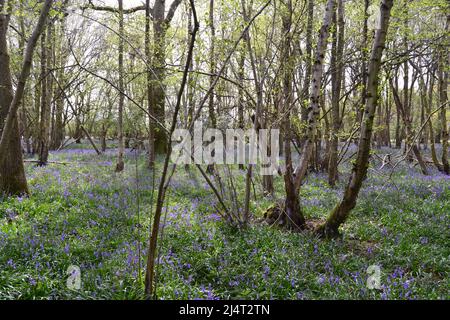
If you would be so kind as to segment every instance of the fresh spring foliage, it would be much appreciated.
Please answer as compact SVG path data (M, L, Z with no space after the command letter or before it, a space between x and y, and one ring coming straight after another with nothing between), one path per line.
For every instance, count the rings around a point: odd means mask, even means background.
M356 209L343 229L344 239L336 241L320 240L310 233L291 233L257 222L245 231L238 231L226 225L215 210L216 200L197 172L179 169L173 179L164 209L162 243L157 270L157 294L160 299L223 299L227 298L292 299L449 299L449 258L450 178L435 171L431 176L422 176L417 168L409 168L404 164L389 180L390 169L386 167L382 172L370 171ZM26 168L31 190L30 198L8 198L0 202L0 299L143 299L143 285L152 196L156 197L153 187L153 176L145 167L145 156L128 151L126 155L126 173L118 175L112 172L114 149L99 157L90 149L68 149L51 154L50 160L68 163L38 167L29 163ZM312 174L302 190L302 205L308 219L323 219L341 197L349 168L336 189L328 187L325 174ZM382 267L381 290L370 290L366 288L367 268L373 264ZM67 269L71 264L81 267L82 286L80 290L70 290L66 287ZM252 203L252 212L258 217L273 201L259 196ZM282 177L275 178L278 197L283 193ZM244 184L245 174L236 169L235 174L239 184ZM138 180L136 180L136 158L138 165Z

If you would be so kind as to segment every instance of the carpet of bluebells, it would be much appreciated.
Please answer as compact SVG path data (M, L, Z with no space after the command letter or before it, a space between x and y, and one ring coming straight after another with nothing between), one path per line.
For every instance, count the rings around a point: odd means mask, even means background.
M312 234L288 232L256 222L246 230L237 230L225 224L216 210L217 202L208 186L194 168L188 171L181 167L174 175L163 213L162 237L157 272L158 298L166 299L450 299L449 259L450 255L450 178L435 171L429 176L423 176L417 168L405 163L399 166L392 176L389 166L380 171L376 170L379 164L373 163L356 208L342 230L343 238L332 242L318 239ZM26 168L31 197L0 198L0 299L142 299L145 264L153 197L157 197L153 188L161 171L158 163L155 179L146 167L144 154L128 151L126 155L126 171L121 174L114 173L114 149L98 157L86 144L50 154L50 161L67 162L38 167L28 162ZM301 192L302 207L308 219L323 219L339 200L348 177L348 168L344 168L338 188L328 188L326 174L311 174ZM80 291L67 288L68 269L70 265L80 266L82 283ZM381 288L373 291L367 288L368 266L377 265L381 270ZM252 213L258 218L274 201L258 197L251 202ZM245 173L235 169L237 188L243 190ZM275 177L277 196L282 197L283 182L281 177Z

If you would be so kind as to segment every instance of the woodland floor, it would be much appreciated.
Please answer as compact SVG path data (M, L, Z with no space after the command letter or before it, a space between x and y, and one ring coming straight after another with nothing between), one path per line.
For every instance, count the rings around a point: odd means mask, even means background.
M166 216L158 274L158 297L162 299L215 299L236 298L259 299L450 299L449 259L450 253L450 178L436 172L425 177L415 168L402 164L389 181L390 167L378 172L371 170L362 190L358 204L343 229L343 238L338 241L322 241L307 233L292 233L256 223L246 231L236 231L223 223L214 208L216 201L207 185L192 167L190 175L180 168L174 176L165 209ZM136 179L135 154L127 152L125 173L117 175L113 172L115 155L113 151L98 157L86 144L51 154L50 160L71 163L67 165L55 164L40 168L29 162L26 168L32 195L28 198L11 198L0 201L0 299L139 299L143 298L142 285L148 235L150 206L152 191L152 174L145 167L145 154L138 156L138 183ZM324 218L340 198L348 175L348 168L344 168L338 188L328 188L325 174L311 174L302 190L301 202L307 218ZM82 288L77 292L66 288L66 271L71 264L81 266ZM370 290L366 288L367 267L379 264L382 272L382 290ZM253 213L259 217L272 204L272 200L259 197L251 203ZM239 190L243 190L245 173L235 170ZM281 197L283 189L282 178L276 177L277 196ZM139 184L139 202L136 190Z

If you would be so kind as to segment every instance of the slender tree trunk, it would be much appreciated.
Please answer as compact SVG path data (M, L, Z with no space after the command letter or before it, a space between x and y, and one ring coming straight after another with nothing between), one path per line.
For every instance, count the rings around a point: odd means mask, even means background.
M345 222L350 212L356 205L357 198L368 169L374 118L377 105L379 76L381 65L382 54L384 49L389 23L391 9L393 5L393 0L383 0L381 6L380 29L377 30L372 50L369 68L369 73L367 91L367 98L361 130L356 161L354 165L350 179L344 193L343 199L330 214L325 224L319 227L317 231L320 235L327 237L336 237L338 234L338 230L341 224Z
M101 137L101 150L103 153L105 152L107 148L107 144L106 140L107 138L107 128L106 130L105 125L102 126Z
M313 63L312 50L313 27L314 13L314 0L308 0L308 11L306 33L306 44L305 57L306 61L305 66L305 75L304 79L302 97L305 104L309 99L311 83L311 79ZM308 120L308 109L304 106L301 111L301 120L303 124L307 124ZM305 137L301 137L301 142L304 143L306 139ZM302 133L306 135L306 131Z
M210 68L209 73L212 75L216 73L216 66L215 45L215 41L216 33L214 17L214 0L210 0L209 13L209 26L211 34L210 42L209 59ZM212 128L217 129L217 121L215 111L215 105L214 107L215 102L214 97L215 99L215 89L210 93L208 105L209 117L209 121ZM214 174L214 164L209 164L207 168L207 173ZM210 87L213 87L214 79L213 75L209 78L209 82ZM214 150L212 155L214 157Z
M450 167L448 159L449 146L448 143L449 137L447 117L446 118L447 110L450 110L448 103L448 91L447 93L449 76L448 69L450 61L450 54L447 47L447 50L442 49L442 52L440 56L438 75L439 83L439 90L440 104L443 106L440 113L441 127L442 132L441 136L442 142L442 161L443 171L448 175L450 175ZM448 33L450 26L450 14L447 17L447 23L446 27Z
M432 118L431 117L428 123L430 148L432 160L437 169L442 172L443 171L443 167L440 163L437 156L435 144L435 134L433 126ZM431 116L432 111L433 99L433 88L435 83L434 76L434 70L430 75L430 81L428 89L427 114L429 116Z
M283 137L284 151L286 166L286 171L284 175L285 188L286 196L284 206L284 214L280 219L280 223L288 226L292 229L303 229L305 224L305 219L301 210L299 198L297 190L295 186L294 177L294 170L292 160L291 144L293 136L291 122L291 106L293 99L292 81L293 67L293 59L291 45L292 29L291 31L292 21L292 2L288 1L286 12L283 16L283 33L284 41L282 50L284 63L283 74L283 90L284 104Z
M36 71L34 73L34 97L33 101L34 107L33 109L34 121L32 129L32 138L33 136L32 143L32 150L33 155L38 153L39 133L40 116L41 92L41 87L39 77L40 79L40 71L36 70L39 69L35 67Z
M55 113L54 124L52 132L52 149L56 150L63 144L65 135L64 132L63 114L64 112L64 96L62 92L65 84L65 71L64 67L67 59L66 55L66 51L63 45L63 39L59 39L56 44L56 58L58 69L56 76L58 80L61 87L57 86L54 93L58 96L55 102ZM65 34L65 19L62 19L59 24L59 28L54 31L58 30L57 37L63 37Z
M344 5L343 0L338 0L338 14L337 23L338 31L334 30L333 41L333 45L334 49L331 67L333 69L332 78L332 111L331 115L332 119L332 131L330 147L330 153L328 169L329 181L330 186L335 186L338 176L338 151L340 123L341 123L339 105L342 81L343 73L343 63L344 37L344 30L345 26L344 15Z
M118 0L119 8L119 58L119 86L120 93L119 97L118 120L118 157L115 172L122 172L124 169L124 159L123 161L124 153L124 142L123 121L124 103L125 97L123 93L124 91L124 78L123 80L124 72L124 63L123 59L124 51L124 39L123 41L124 33L124 25L123 4L123 0Z
M165 69L166 33L167 27L165 21L165 0L156 0L153 9L153 44L152 71L151 92L152 92L151 107L158 121L163 124L165 123L165 101L166 97L165 92ZM155 138L155 154L165 154L168 149L168 140L165 132L161 128L154 126Z
M158 193L156 207L148 249L146 274L145 281L145 293L148 299L154 298L155 265L157 254L157 246L160 228L160 224L167 186L166 181L171 153L172 153L171 144L168 144L168 151L165 158L162 174L158 189ZM171 136L175 130L180 109L181 101L187 81L189 71L190 63L191 62L197 34L199 27L198 19L193 0L190 0L190 4L192 9L194 20L194 26L191 37L191 41L189 46L187 58L182 80L178 94L172 121L171 127L169 131L169 136Z
M328 172L330 158L331 142L330 136L332 133L329 116L328 116L326 108L326 93L320 95L320 106L323 113L323 118L324 126L323 130L317 129L317 132L315 138L314 158L312 166L317 172ZM325 149L324 147L323 157L321 157L322 152L321 151L324 140L325 142Z
M384 141L384 145L388 147L391 147L391 131L390 133L391 127L390 128L391 123L391 108L392 110L391 103L391 98L390 93L389 86L386 86L385 116L384 120L385 132Z
M410 144L415 142L410 141L412 138L411 134L412 132L412 127L411 108L409 98L409 57L406 58L403 64L403 104L400 103L400 108L401 116L403 119L404 125L404 129L406 136L405 143L405 147L406 154L408 161L412 162L413 160L411 154L408 150L412 149L412 144ZM404 23L404 28L405 30L403 40L403 44L405 52L408 52L409 48L408 41L408 29L409 25L408 10L408 1L404 1L403 7ZM394 102L395 100L395 92L394 94Z
M30 141L30 130L28 125L27 112L27 105L29 101L26 100L24 96L24 100L21 105L19 119L19 131L23 137L26 149L26 154L32 154L32 147ZM25 41L24 37L19 37L19 51L21 56L23 56L25 49ZM26 33L24 18L22 15L19 18L20 33L24 34ZM19 3L20 10L23 10L23 4ZM30 87L28 83L26 91L30 91Z
M364 107L366 105L367 95L366 97L367 87L367 83L368 75L367 68L368 54L369 40L368 42L369 35L368 22L369 16L369 12L370 0L364 0L364 21L363 28L362 32L363 38L361 49L362 62L361 69L361 75L362 75L361 79L362 83L361 98L361 102L360 107L358 104L357 113L357 119L358 123L362 123Z
M319 32L317 47L315 52L312 77L311 90L310 104L308 108L308 123L306 131L306 139L302 151L302 159L297 171L296 169L295 187L299 193L301 185L306 174L311 157L313 153L317 123L317 119L320 113L320 91L322 83L323 69L324 69L323 64L325 56L325 52L327 48L330 29L332 22L332 17L336 3L336 0L328 0L326 7L322 26Z
M243 129L244 129L244 92L243 88L244 86L245 68L246 50L244 45L240 50L239 62L238 69L239 87L238 92L238 103L237 107L238 117L238 128ZM240 170L244 170L244 164L239 164L239 168Z
M401 113L397 105L396 107L396 122L395 141L395 147L398 149L400 149L402 144L402 136L401 117Z
M49 73L50 68L52 68L52 35L53 33L51 24L47 24L47 34L44 33L41 38L41 105L40 122L39 145L39 165L43 166L47 165L49 153L51 110L51 89L52 85L51 76Z
M258 133L261 128L262 118L263 96L263 91L262 74L261 76L258 74L256 57L251 45L250 32L247 30L244 35L243 39L246 43L252 70L257 100L256 101L256 108L254 118L253 129ZM249 164L247 169L245 193L244 210L243 217L244 215L244 223L247 224L250 219L250 214L249 210L251 191L251 186L253 174L253 165ZM244 21L247 25L250 21L249 13L246 6L245 1L241 1L242 10L243 12Z
M156 124L151 117L155 117L155 113L153 108L152 93L152 77L151 62L150 37L151 13L150 0L146 0L146 8L145 41L145 51L147 67L146 77L147 83L147 103L149 116L149 132L148 139L149 143L148 156L148 166L150 169L154 169L155 157L155 136Z

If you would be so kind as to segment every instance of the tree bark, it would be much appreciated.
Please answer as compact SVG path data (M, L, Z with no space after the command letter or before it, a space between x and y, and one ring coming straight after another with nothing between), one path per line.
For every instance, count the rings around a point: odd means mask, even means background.
M293 139L291 120L291 106L293 99L292 80L293 68L293 59L291 46L292 30L291 31L293 10L291 1L288 0L286 12L283 16L283 33L284 41L282 51L282 58L284 62L283 75L283 109L284 113L283 124L283 142L286 167L286 171L284 175L284 181L286 196L284 206L284 213L279 219L279 223L293 229L303 229L305 225L305 219L301 210L298 191L295 186L295 178L292 160L291 144Z
M379 72L380 72L382 55L385 45L386 38L389 25L390 14L393 4L393 0L383 0L380 9L381 10L380 27L377 31L373 45L369 67L369 73L367 91L367 98L361 130L356 161L354 165L350 179L344 193L343 199L330 214L326 222L316 230L320 235L326 237L335 237L339 234L338 229L346 220L353 209L356 205L357 198L368 169L374 118L377 106L378 96Z
M11 131L8 137L1 143L6 147L0 154L0 195L12 195L29 194L23 163L22 153L19 129L17 117L13 117ZM7 32L10 18L9 14L3 14L5 0L0 0L0 75L0 137L4 134L5 127L4 123L9 111L10 106L13 100L13 90L9 55L7 41Z
M338 151L340 123L341 123L339 102L340 102L341 89L344 65L343 67L344 34L345 23L344 18L344 5L343 0L338 0L338 18L334 19L337 23L333 36L333 46L334 48L331 66L332 70L332 110L331 114L332 122L332 132L331 136L328 168L329 184L331 186L335 186L338 176Z
M166 39L165 10L165 0L156 0L153 9L153 46L152 69L153 68L151 86L151 107L154 112L155 116L160 123L165 123L165 101L166 97L165 92L165 61ZM153 127L155 140L154 144L155 148L154 149L156 154L165 154L168 149L166 133L158 126Z
M6 170L11 165L13 171L4 171L2 176L2 191L9 193L29 193L26 184L26 179L24 173L22 156L20 144L20 136L18 135L17 112L23 98L25 86L30 73L34 49L41 34L44 28L47 17L53 2L52 0L46 0L42 7L38 22L27 44L24 57L23 63L16 90L9 107L5 107L12 94L12 84L10 88L6 87L11 94L6 96L2 109L8 110L2 113L6 116L4 123L0 141L0 159L1 169ZM9 61L6 43L6 33L9 20L8 15L0 14L4 22L2 36L4 43L3 47L5 51L3 57L5 68L5 78L11 79L11 74L9 68ZM1 8L4 4L4 0L0 0Z
M41 83L41 97L40 120L39 145L39 166L44 166L48 163L50 136L51 106L51 91L52 83L49 71L52 67L52 48L51 44L52 40L52 28L51 24L47 24L47 34L44 33L41 38L41 75L40 79Z
M320 30L316 49L314 59L312 78L310 104L308 108L308 123L306 131L306 139L302 151L302 160L296 172L295 183L295 187L298 193L307 171L309 162L313 152L314 144L314 140L317 124L317 119L320 113L320 91L322 83L323 69L323 64L325 56L325 52L327 48L330 29L332 22L332 18L336 2L335 0L328 0L326 7L322 26Z
M54 124L52 128L52 139L51 148L56 151L63 144L65 135L64 132L63 114L64 112L64 98L63 93L65 82L65 71L64 67L66 63L67 58L65 49L63 45L64 40L60 38L65 36L65 20L64 18L59 21L58 28L55 29L55 36L59 38L56 44L56 64L59 69L56 73L56 76L61 86L57 86L55 89L55 94L57 97L55 103L55 107Z
M124 91L124 64L123 60L124 48L124 19L123 4L123 0L118 0L119 8L119 54L118 58L119 64L119 82L118 87L120 92L119 97L118 120L118 155L115 172L122 172L124 169L124 142L123 121L124 103L125 97L123 93Z
M216 33L214 17L214 0L210 0L209 11L209 26L211 34L210 42L209 55L210 70L209 71L212 75L216 73L216 66L215 45L215 41ZM210 93L208 105L210 128L217 129L217 122L215 110L215 89ZM214 164L209 164L206 171L210 174L214 174ZM211 88L214 82L214 79L211 75L209 78L209 84ZM214 157L214 150L212 155Z
M435 131L434 131L432 118L431 117L428 123L429 135L430 148L432 160L437 169L442 172L443 171L443 167L439 161L436 151L435 142ZM428 93L424 93L422 94L428 95L427 106L427 116L431 116L432 111L433 99L434 94L433 91L435 81L434 78L435 80L434 74L435 76L434 70L430 75L429 85L428 89Z
M148 156L148 167L153 170L155 162L155 133L156 123L152 119L155 115L153 107L152 98L152 76L151 61L150 38L151 12L150 0L146 0L146 11L145 15L146 19L145 30L145 51L147 67L146 77L147 93L147 102L149 117L149 132L148 139L149 143Z
M367 67L368 53L368 34L369 32L368 25L370 0L364 0L364 21L363 28L362 32L363 38L361 49L362 62L361 67L361 82L362 87L361 94L361 103L357 108L357 119L358 123L361 123L363 116L363 109L366 104L367 81L368 75Z
M166 181L171 154L171 145L169 142L168 145L169 149L165 158L162 174L158 189L158 194L154 218L153 221L152 230L149 242L145 283L145 293L148 299L154 298L155 273L154 272L157 253L157 246L161 219L167 185L166 186ZM193 0L190 0L190 3L194 19L194 26L191 37L191 42L189 46L187 58L180 89L177 96L177 103L176 103L171 126L168 136L171 136L175 130L180 109L181 104L181 100L187 81L190 65L192 58L197 34L199 27L198 19Z
M313 64L312 49L313 28L314 12L314 0L308 0L308 11L306 33L306 49L305 55L306 59L305 68L305 74L303 88L302 97L304 102L307 103L310 97L310 92L312 69ZM308 108L303 107L301 111L301 118L302 124L307 124L308 120ZM305 137L301 137L301 141L303 144L306 139ZM306 136L306 129L304 133Z
M448 103L448 91L447 93L448 86L449 74L448 69L450 61L450 54L447 49L442 48L439 65L438 75L439 79L439 92L440 102L442 106L440 116L442 131L442 161L443 171L448 175L450 175L450 167L448 159L448 143L449 137L448 124L446 115L449 108ZM450 31L450 14L447 15L446 27L447 33Z

